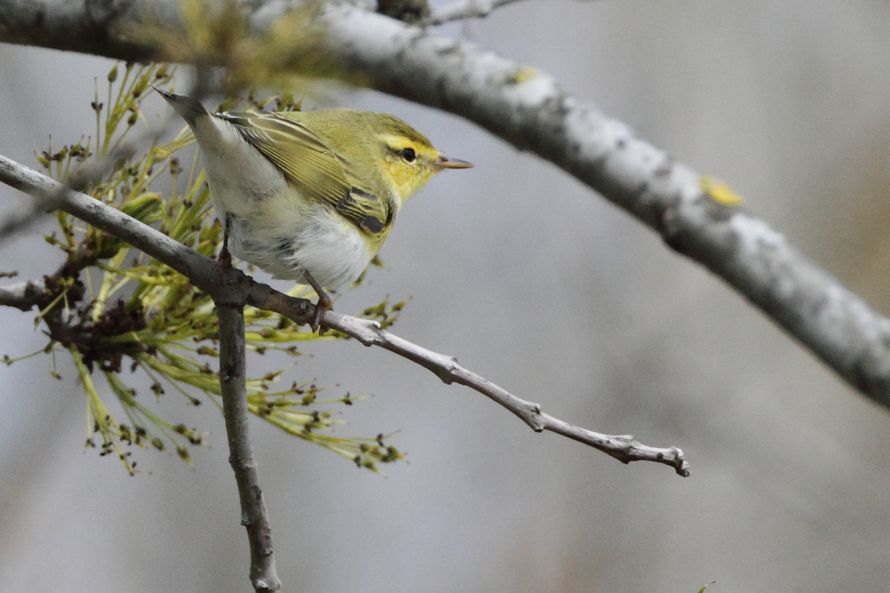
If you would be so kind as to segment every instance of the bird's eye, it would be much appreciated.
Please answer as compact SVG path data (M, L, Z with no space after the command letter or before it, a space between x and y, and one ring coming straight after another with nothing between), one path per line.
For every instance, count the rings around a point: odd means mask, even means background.
M400 155L405 161L409 163L413 163L416 159L416 151L412 148L408 147L401 150Z

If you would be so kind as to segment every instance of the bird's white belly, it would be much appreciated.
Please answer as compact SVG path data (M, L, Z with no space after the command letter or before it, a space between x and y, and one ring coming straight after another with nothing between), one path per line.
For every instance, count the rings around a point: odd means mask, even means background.
M374 255L368 242L359 230L341 216L322 205L297 199L286 193L254 201L254 209L246 215L235 214L230 231L229 246L234 255L257 266L276 277L307 283L304 272L308 271L318 283L327 288L336 288L357 279Z

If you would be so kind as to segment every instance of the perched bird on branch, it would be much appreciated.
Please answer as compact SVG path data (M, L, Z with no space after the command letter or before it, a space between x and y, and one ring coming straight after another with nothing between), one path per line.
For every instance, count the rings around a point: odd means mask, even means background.
M225 228L221 260L230 261L229 251L277 277L310 284L319 297L313 327L317 331L324 311L330 309L333 303L326 291L357 279L387 238L402 204L441 170L472 168L470 162L444 157L426 137L401 120L389 114L342 109L313 111L209 113L197 99L156 88L192 129L202 152L214 206Z

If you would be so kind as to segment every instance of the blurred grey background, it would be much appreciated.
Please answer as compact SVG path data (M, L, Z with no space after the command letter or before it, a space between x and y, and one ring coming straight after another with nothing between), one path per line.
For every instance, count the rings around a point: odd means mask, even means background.
M472 171L442 175L407 206L382 254L388 267L337 301L338 310L355 313L387 296L412 298L395 332L428 347L458 356L461 362L570 421L599 431L634 434L646 444L683 446L694 468L688 480L657 464L624 465L557 435L536 435L508 413L467 389L445 386L431 374L397 357L350 343L315 344L290 375L376 396L348 410L344 436L391 431L410 461L374 476L323 450L292 439L256 420L253 426L284 590L321 593L430 592L690 592L715 579L714 593L888 591L890 580L890 414L859 396L716 278L666 249L653 234L551 165L516 150L458 118L363 90L339 97L342 104L395 112L429 135L443 151L478 164ZM684 162L730 182L756 211L881 311L890 312L890 202L887 197L890 158L890 4L873 0L602 2L522 2L499 11L484 21L449 26L441 32L470 39L547 71ZM190 412L171 399L170 408L211 432L211 446L196 452L192 467L168 453L136 452L143 473L131 479L115 460L84 449L85 401L68 360L57 356L63 383L49 377L50 361L42 356L0 371L0 591L246 591L248 555L220 417L209 405ZM61 143L90 132L93 77L102 80L111 62L67 53L0 45L0 152L34 166L33 150L43 148L50 133ZM35 278L55 268L58 256L35 232L0 246L0 269ZM0 354L22 355L45 344L30 315L3 309ZM25 205L27 198L2 186L0 215Z

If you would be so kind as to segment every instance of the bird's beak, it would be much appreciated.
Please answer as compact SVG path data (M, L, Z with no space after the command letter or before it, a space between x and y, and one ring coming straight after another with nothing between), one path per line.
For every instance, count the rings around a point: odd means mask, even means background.
M473 164L464 160L452 159L440 154L439 158L432 163L433 167L438 170L447 169L463 169L472 168Z

